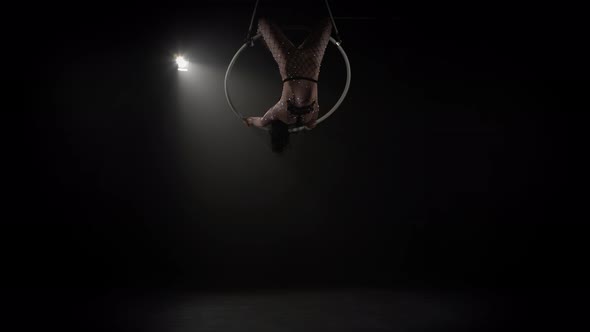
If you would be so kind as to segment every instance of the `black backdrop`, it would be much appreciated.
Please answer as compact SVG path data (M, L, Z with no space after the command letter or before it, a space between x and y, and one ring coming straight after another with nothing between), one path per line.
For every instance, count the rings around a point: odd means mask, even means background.
M3 232L3 267L7 288L52 287L75 289L100 289L118 287L177 288L233 288L375 286L388 287L583 287L588 276L582 265L586 256L584 180L585 129L577 97L582 96L585 68L580 40L582 22L574 10L497 4L489 5L387 6L364 1L353 6L333 2L334 16L358 18L337 21L354 71L350 93L340 110L312 132L292 137L292 146L282 156L272 154L265 133L245 127L228 111L222 89L224 69L245 36L253 3L249 0L162 5L106 3L36 6L9 40L15 53L26 53L8 65L20 93L11 113L17 120L4 123L9 156L5 161L8 199ZM256 65L236 68L234 94L252 114L272 103L280 88L274 80L273 63L260 47L245 58ZM323 9L319 4L262 2L262 12L285 22L313 21ZM327 50L320 88L324 108L333 103L343 83L342 61L334 47ZM189 72L193 81L175 70L171 59L177 51L188 52L201 66Z

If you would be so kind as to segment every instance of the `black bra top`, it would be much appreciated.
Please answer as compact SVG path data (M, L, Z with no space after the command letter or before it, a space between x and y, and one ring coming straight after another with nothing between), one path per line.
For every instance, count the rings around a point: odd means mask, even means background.
M315 101L314 101L310 104L305 106L299 107L296 106L289 102L287 103L288 105L287 109L288 111L291 115L292 116L296 117L296 122L295 126L299 127L303 125L304 115L308 114L314 111L314 107Z
M314 107L315 101L314 101L310 104L305 106L299 107L296 106L289 102L287 103L288 105L287 109L289 113L295 116L301 116L310 113L314 111Z
M295 76L293 77L289 77L283 80L282 82L284 83L288 81L295 80L305 80L310 81L316 83L318 83L318 81L314 79L305 77Z

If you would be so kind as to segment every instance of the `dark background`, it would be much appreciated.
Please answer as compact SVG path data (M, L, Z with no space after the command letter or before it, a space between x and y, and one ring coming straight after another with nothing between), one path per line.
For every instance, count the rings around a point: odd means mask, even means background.
M353 69L350 93L338 111L314 131L291 136L291 147L282 155L272 154L266 133L243 125L228 109L222 88L226 67L246 35L254 1L193 2L187 3L95 3L35 5L10 42L23 56L8 65L18 89L16 106L9 112L17 120L7 122L6 192L2 257L5 290L51 290L63 294L97 294L115 289L168 290L321 289L359 287L386 289L486 289L504 293L547 290L579 293L587 284L586 143L583 99L587 77L583 41L583 19L576 8L502 4L387 5L367 0L355 4L331 3L336 20ZM279 75L269 53L259 44L241 57L231 79L231 91L237 105L249 115L262 114L280 95ZM261 1L261 14L286 24L309 23L327 14L322 2ZM320 79L320 104L325 110L335 103L344 84L344 63L333 44L328 46ZM176 53L183 53L193 61L189 73L176 72L173 60Z

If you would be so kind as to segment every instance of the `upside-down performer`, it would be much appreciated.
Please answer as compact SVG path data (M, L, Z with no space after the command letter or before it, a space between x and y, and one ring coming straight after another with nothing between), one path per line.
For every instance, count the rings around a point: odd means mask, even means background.
M261 18L258 23L258 30L271 53L279 68L282 80L283 87L281 96L278 102L274 105L261 117L248 117L243 119L245 124L249 126L265 127L269 126L273 150L280 152L289 143L289 126L304 126L311 130L315 127L319 112L318 95L318 82L320 67L331 33L332 26L329 18L322 19L301 44L297 47L288 39L277 25L267 19Z

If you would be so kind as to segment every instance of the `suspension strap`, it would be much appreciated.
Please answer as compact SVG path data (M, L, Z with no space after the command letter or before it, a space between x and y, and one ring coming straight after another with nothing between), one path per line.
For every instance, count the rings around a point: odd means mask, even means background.
M253 46L253 27L259 0L256 0L256 1L251 19L249 28L247 36L245 42L250 43L250 46Z
M333 16L332 13L328 0L325 0L326 6L328 10L332 22L332 26L333 26L337 43L337 45L340 45L342 42Z

